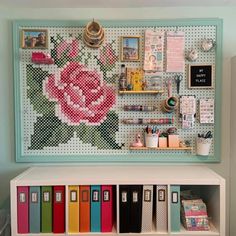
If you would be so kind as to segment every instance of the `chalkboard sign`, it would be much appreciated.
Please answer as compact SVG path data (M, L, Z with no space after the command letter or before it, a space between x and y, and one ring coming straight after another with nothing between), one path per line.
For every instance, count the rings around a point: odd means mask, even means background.
M212 77L213 79L212 70L212 65L189 65L189 88L213 88L213 82Z

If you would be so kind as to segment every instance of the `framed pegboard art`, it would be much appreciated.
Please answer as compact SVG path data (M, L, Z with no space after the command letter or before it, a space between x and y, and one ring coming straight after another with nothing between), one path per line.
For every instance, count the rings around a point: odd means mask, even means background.
M220 128L221 107L222 19L175 19L166 20L100 21L104 31L102 42L97 48L86 45L83 40L85 27L89 21L43 21L21 20L13 22L13 37L15 116L16 162L41 162L134 163L162 162L169 163L198 162L219 162L221 154ZM120 81L121 65L125 64L128 72L132 74L132 68L139 68L140 72L144 66L145 50L145 30L151 30L163 36L161 47L162 53L157 55L157 62L162 64L162 70L157 73L142 71L144 83L152 83L152 78L157 79L158 92L152 91L120 91ZM137 149L129 147L139 132L142 143L147 122L157 121L169 121L154 126L162 132L174 126L182 142L188 141L189 148L143 148ZM184 39L184 61L182 74L166 70L176 65L167 63L167 55L170 56L171 41L167 41L167 32L178 32ZM188 76L189 66L197 64L211 65L212 83L211 88L188 88ZM194 116L189 115L186 107L178 107L173 113L165 113L161 107L168 96L174 96L183 105L186 97L194 97L196 109ZM121 46L120 41L127 36L131 43L133 38L139 38L139 61L127 60L121 61ZM196 137L210 130L213 139L208 155L201 156L197 154ZM202 50L202 39L211 39L214 44L212 50ZM131 105L136 105L150 107L145 111L132 111L125 109ZM204 106L210 109L213 122L202 123L199 119L209 121L210 117L204 117ZM123 53L127 53L129 45L123 43L122 48ZM198 71L195 76L204 76L204 72ZM122 54L126 57L132 58L132 54ZM180 117L183 111L187 112L184 116ZM175 78L182 79L178 84ZM167 93L167 84L169 89L171 95ZM192 123L188 124L189 116ZM136 50L133 45L133 54ZM41 42L37 41L41 36ZM136 87L140 86L137 81ZM187 123L183 123L184 118Z

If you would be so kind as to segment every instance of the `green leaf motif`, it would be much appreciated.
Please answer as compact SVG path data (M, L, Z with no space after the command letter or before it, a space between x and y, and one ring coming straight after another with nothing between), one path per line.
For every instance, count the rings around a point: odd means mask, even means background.
M28 150L41 150L45 147L56 147L60 144L67 143L73 136L73 132L74 132L73 128L61 122L58 118L53 115L50 115L46 116L38 117L36 122L34 125L34 133L31 137L31 145Z
M111 76L113 77L108 77L106 81L107 83L116 84L117 84L118 78L119 78L118 74L114 74L114 75Z
M115 138L115 134L118 130L118 115L113 111L112 111L108 113L107 118L100 126L93 126L85 125L84 123L77 126L75 128L77 135L83 143L91 143L93 147L94 146L95 146L99 149L105 149L103 150L110 149L121 149L121 145L120 147L116 142Z
M61 68L68 62L68 58L64 55L68 52L67 51L63 52L63 56L61 58L57 58L57 56L56 49L52 49L51 52L52 58L53 58L56 65L60 68Z
M49 75L48 72L44 71L40 68L35 68L31 65L27 65L26 71L27 75L27 87L28 85L27 92L27 96L30 100L31 104L32 104L34 109L37 113L45 115L49 114L53 114L55 111L55 102L50 102L43 94L43 80Z
M121 149L121 145L120 147L116 142L115 135L116 133L119 129L119 121L118 116L114 111L110 111L107 116L107 118L98 128L98 129L101 134L101 135L106 142L113 148L111 149Z

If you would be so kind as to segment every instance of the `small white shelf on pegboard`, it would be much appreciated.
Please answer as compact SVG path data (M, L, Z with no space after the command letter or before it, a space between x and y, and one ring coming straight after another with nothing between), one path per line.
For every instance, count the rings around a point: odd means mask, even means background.
M169 150L167 151L172 150L186 150L186 151L194 149L191 147L164 147L166 148L162 147L164 148L160 147L154 147L156 148L150 147L131 147L131 145L129 149L132 150L158 150L156 151L161 150Z
M123 91L119 90L119 94L123 94L121 95L126 94L160 94L164 93L164 90L148 90L134 91Z

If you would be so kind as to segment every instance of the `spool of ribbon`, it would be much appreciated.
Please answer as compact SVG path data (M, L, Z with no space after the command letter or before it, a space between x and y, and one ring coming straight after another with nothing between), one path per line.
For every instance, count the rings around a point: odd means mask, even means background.
M85 44L89 47L94 48L99 48L102 44L104 42L105 36L104 30L102 26L101 26L99 22L93 20L93 21L88 23L85 28L83 35L83 40Z
M169 79L167 84L168 90L168 98L163 101L162 100L161 108L162 106L162 111L167 113L171 113L177 109L178 103L178 98L173 96L172 95L172 81L170 80Z

